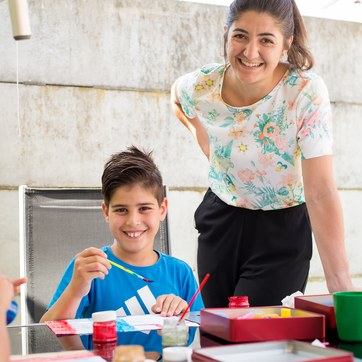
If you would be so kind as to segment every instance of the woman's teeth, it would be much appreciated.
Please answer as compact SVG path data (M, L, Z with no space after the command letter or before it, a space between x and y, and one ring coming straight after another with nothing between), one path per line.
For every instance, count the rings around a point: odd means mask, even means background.
M249 67L257 67L261 65L263 63L249 63L243 60L240 60L242 63L243 64Z

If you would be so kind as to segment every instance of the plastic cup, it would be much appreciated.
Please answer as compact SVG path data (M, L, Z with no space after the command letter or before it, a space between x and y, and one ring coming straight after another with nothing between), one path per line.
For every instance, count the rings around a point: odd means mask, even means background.
M339 292L333 293L334 305L336 320L338 336L340 340L350 342L362 342L362 292L354 291L346 292Z

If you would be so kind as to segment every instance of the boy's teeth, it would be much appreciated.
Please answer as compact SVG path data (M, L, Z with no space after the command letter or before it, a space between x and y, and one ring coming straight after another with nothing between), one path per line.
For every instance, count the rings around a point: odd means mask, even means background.
M126 233L131 237L137 237L141 235L141 232L132 233L128 232Z
M260 66L261 63L249 63L245 61L241 60L242 63L247 66L251 67L255 67Z

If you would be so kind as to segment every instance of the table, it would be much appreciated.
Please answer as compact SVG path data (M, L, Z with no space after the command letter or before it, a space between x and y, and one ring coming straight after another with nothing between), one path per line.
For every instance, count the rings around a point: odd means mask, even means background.
M28 333L32 341L30 353L58 352L65 350L59 340L45 324L35 324L27 326L9 326L8 328L11 344L11 351L12 355L22 354L22 333ZM339 341L335 330L327 330L327 336L326 340L329 340L330 346L350 351L354 353L356 362L362 362L362 343L348 343ZM194 348L214 346L229 344L226 341L202 332L197 329L195 340L191 346ZM133 333L131 332L122 332L125 333Z

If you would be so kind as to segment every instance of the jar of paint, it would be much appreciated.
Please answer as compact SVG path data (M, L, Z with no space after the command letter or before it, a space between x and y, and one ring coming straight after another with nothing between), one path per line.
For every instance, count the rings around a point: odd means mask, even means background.
M168 347L179 346L187 346L188 336L188 329L186 325L184 320L178 321L178 318L169 317L164 319L164 322L162 330L162 348Z
M93 324L93 343L104 343L115 342L117 341L116 318L116 311L104 311L102 312L97 312L92 314Z
M229 300L229 308L240 308L249 307L248 297L246 296L233 296L228 298Z

